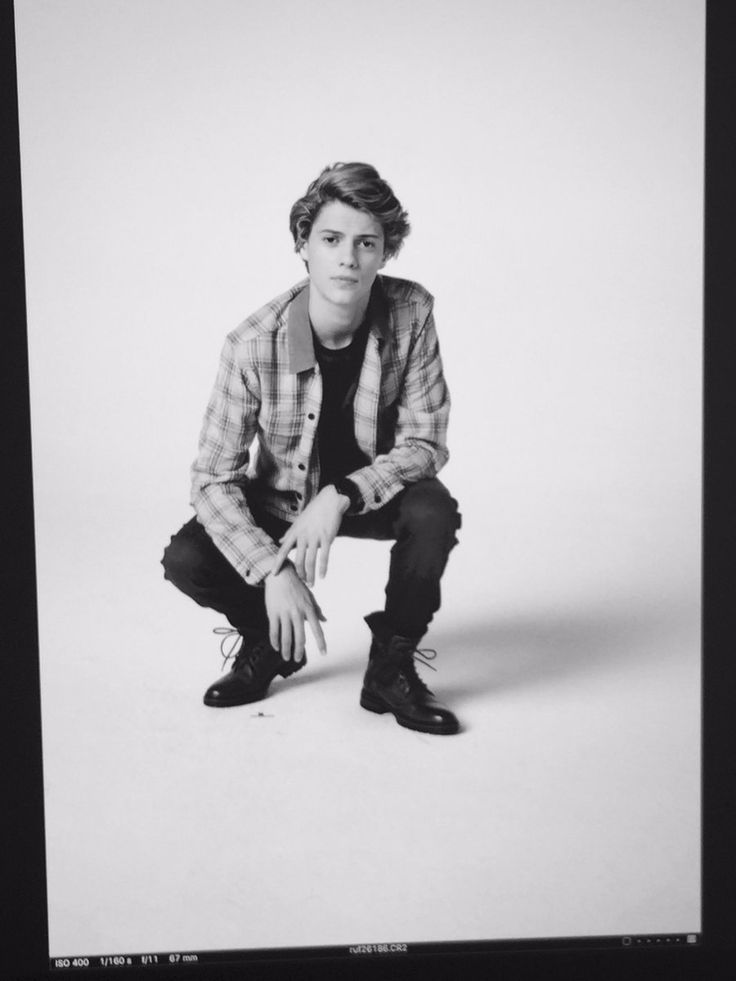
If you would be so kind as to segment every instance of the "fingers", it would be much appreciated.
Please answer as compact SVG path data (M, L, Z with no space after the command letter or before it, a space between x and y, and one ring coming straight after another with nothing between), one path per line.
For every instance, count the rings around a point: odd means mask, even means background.
M315 568L319 544L313 544L306 550L306 565L305 569L306 575L303 580L311 587L314 585L315 577Z
M297 545L294 561L297 572L302 580L310 587L314 586L316 579L316 573L319 572L319 577L324 578L327 571L330 544L323 541L314 543L310 542Z
M319 560L319 574L320 578L325 578L327 572L329 555L331 543L326 541L322 541L321 546ZM311 573L314 575L314 568Z
M269 641L272 648L278 651L280 648L280 631L278 618L269 614Z
M281 545L276 557L275 564L272 570L272 574L277 574L285 561L289 552L294 548L293 564L300 579L309 585L313 585L316 557L315 545L305 538L289 532L281 542Z
M284 660L290 660L292 656L292 622L290 617L285 616L280 619L280 651L281 655Z
M269 640L273 648L279 652L284 660L293 660L300 663L304 658L306 651L306 636L304 626L304 617L300 611L282 616L269 625ZM322 636L322 643L324 646L324 640Z
M310 587L314 585L318 553L320 548L320 542L311 541L305 538L297 538L292 545L295 550L293 557L293 563L300 579ZM320 563L320 570L322 567L322 563Z
M299 617L292 620L293 638L293 659L298 663L303 660L305 653L305 638L304 623L303 618Z
M293 559L293 563L299 577L302 581L306 581L305 557L306 547L304 541L298 541L295 552Z
M289 563L282 575L276 576L272 574L266 579L266 606L269 619L269 639L272 647L280 652L282 658L300 663L305 658L306 640L305 620L309 622L311 632L316 640L320 653L326 654L326 644L320 621L324 622L326 618L313 596L309 588L299 576L295 567Z
M327 572L330 549L333 541L329 534L308 534L303 531L299 534L292 528L281 541L272 571L274 575L278 573L285 562L290 551L294 548L293 564L300 579L310 587L314 585L317 572L320 578L324 578Z
M313 635L317 643L318 649L321 654L326 654L326 644L323 632L319 621L326 619L321 612L316 603L306 611L306 615Z
M276 557L274 566L272 567L271 574L275 575L279 572L289 553L294 546L294 535L291 529L281 541L279 550Z

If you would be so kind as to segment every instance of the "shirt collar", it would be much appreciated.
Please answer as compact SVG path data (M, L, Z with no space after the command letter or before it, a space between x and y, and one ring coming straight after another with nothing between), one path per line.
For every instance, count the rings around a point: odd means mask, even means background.
M309 282L294 298L288 310L287 340L289 364L289 370L294 374L314 367L316 359L309 316ZM369 325L369 330L377 335L380 341L384 341L389 336L389 305L379 277L377 275L372 288L365 320Z

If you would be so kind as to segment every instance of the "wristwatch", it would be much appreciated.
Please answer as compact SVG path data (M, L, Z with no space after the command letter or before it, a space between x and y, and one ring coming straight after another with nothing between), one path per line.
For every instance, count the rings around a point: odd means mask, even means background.
M338 478L333 484L338 493L349 498L350 504L345 514L355 514L359 513L363 506L363 501L362 496L357 486L348 478Z

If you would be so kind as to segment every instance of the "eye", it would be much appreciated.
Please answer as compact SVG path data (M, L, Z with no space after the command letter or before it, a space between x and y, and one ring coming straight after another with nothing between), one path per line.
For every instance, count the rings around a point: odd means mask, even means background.
M324 235L322 238L323 241L328 244L332 244L336 242L336 236L328 235Z
M367 248L368 249L373 250L375 247L375 242L371 239L366 239L362 241L363 246Z

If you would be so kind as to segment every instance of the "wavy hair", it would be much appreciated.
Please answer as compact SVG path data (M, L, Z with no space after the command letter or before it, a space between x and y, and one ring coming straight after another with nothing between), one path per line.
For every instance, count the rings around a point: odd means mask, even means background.
M327 202L338 201L369 214L382 225L384 236L384 255L387 260L397 255L410 231L408 216L388 184L371 165L359 162L338 163L325 167L317 178L311 182L304 196L295 201L290 213L290 228L295 244L295 251L299 251L308 238L313 224L320 210Z

